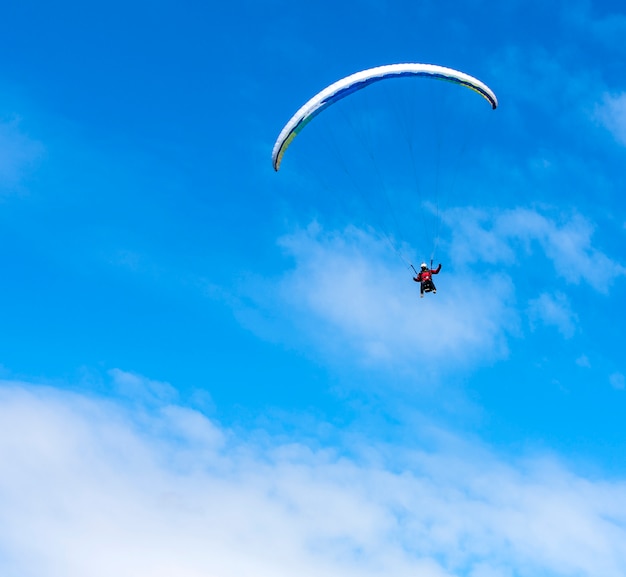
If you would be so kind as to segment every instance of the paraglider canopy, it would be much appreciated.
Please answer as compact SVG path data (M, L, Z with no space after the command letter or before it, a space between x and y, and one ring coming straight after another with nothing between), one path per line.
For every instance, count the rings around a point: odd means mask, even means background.
M380 66L354 73L331 84L313 96L292 116L279 133L272 150L272 167L279 172L286 151L309 123L319 115L296 147L301 153L288 168L295 177L289 179L290 185L304 193L312 192L316 208L326 214L343 206L350 223L376 230L409 268L413 268L411 262L432 260L438 247L442 209L451 200L453 189L462 186L466 191L471 185L457 176L461 169L479 173L476 152L466 145L473 131L470 125L486 107L480 103L483 99L495 110L499 104L496 95L486 84L469 74L443 66L419 63L403 63Z
M274 145L272 155L273 168L278 171L285 151L297 135L313 118L327 107L356 91L382 80L407 76L428 76L434 78L456 83L467 87L482 95L491 105L493 109L497 108L498 103L494 92L486 85L477 79L465 73L446 67L428 64L410 63L380 66L362 71L346 77L332 84L314 96L297 111L281 131Z

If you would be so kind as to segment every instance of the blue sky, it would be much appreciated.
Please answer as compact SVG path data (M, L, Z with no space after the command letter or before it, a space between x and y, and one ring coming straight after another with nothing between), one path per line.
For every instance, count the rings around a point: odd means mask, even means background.
M48 3L25 0L5 7L0 24L0 450L0 573L8 577L136 575L283 575L473 577L614 576L626 574L626 364L623 347L626 300L626 171L626 12L619 2L399 2L228 2L218 7L201 2ZM313 139L323 113L294 141L278 174L271 169L271 148L282 126L307 99L332 82L358 70L395 62L427 62L463 70L487 83L498 95L500 108L486 111L453 191L440 213L438 294L421 300L409 271L389 247L384 226L349 193L340 198L310 175L325 152ZM408 238L402 248L420 257Z

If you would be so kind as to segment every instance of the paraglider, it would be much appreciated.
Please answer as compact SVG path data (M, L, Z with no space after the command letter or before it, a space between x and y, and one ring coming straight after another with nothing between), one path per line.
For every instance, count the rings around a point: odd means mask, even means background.
M430 292L437 293L437 290L432 279L432 275L440 273L441 267L440 263L436 269L429 269L426 263L422 263L420 272L412 279L416 282L420 282L420 297L423 298L425 293Z
M416 182L412 184L413 197L417 199L422 213L421 218L410 220L407 229L424 228L432 238L431 264L438 241L439 221L431 226L425 226L425 212L430 211L434 218L439 219L438 189L442 187L440 175L434 176L431 183L424 185L428 171L437 171L439 165L448 161L447 157L442 161L443 156L430 163L423 158L422 150L437 150L441 148L442 130L432 129L436 143L419 150L410 142L410 154L405 164L399 164L400 169L392 170L392 185L382 183L379 159L399 161L400 156L386 148L378 155L367 149L368 141L380 142L380 136L387 137L385 122L378 122L374 127L377 135L372 138L359 138L357 150L363 149L367 154L361 157L341 140L338 145L337 162L345 172L346 153L349 159L357 159L352 181L343 185L342 192L352 189L364 196L378 185L380 196L384 198L375 209L370 198L366 199L372 217L378 224L377 228L394 251L414 270L413 264L400 253L409 245L402 238L399 222L401 218L408 219L408 210L404 205L385 222L391 226L382 226L384 210L393 205L394 196L408 198L410 187L401 188L397 182L398 173L403 171L412 176ZM333 83L319 92L298 109L281 130L272 149L272 166L278 173L285 155L295 139L312 120L337 102L349 97L351 102L357 92L375 84L381 85L388 80L418 78L440 80L470 89L487 101L493 110L497 108L498 101L494 92L485 84L476 78L460 71L438 65L415 63L404 63L379 66L352 74ZM411 110L400 118L405 125L400 132L405 137L421 132L427 132L426 127L430 118L425 111L416 107L409 99ZM423 263L421 271L412 279L420 284L422 298L425 292L437 292L431 276L441 271L441 265L435 269L430 269ZM423 191L426 187L433 189L435 202L426 202L423 197ZM373 177L368 179L359 174L368 163L372 165ZM408 125L409 116L420 117L417 129ZM451 139L459 141L461 131L453 126ZM351 123L347 129L340 133L340 138L355 127ZM366 113L359 120L376 117L374 113ZM392 145L402 139L394 134ZM337 131L342 131L332 122L328 123Z

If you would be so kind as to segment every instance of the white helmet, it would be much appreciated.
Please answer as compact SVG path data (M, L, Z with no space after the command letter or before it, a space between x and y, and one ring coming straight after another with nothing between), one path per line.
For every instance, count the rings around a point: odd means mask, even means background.
M422 269L424 269L428 268L426 264L427 263L423 263L420 265Z

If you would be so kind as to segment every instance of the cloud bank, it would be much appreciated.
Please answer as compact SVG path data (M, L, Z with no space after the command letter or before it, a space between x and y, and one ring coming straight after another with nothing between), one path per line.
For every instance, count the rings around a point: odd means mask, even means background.
M0 456L4 467L0 480L0 573L6 577L179 575L184 576L285 575L373 576L384 575L436 577L591 576L618 577L626 572L626 482L586 479L546 456L505 459L476 444L436 434L426 449L417 441L413 447L386 446L351 433L338 446L314 447L300 440L280 441L260 431L236 431L224 427L191 408L153 399L154 382L147 382L151 403L135 405L5 380L0 385Z

